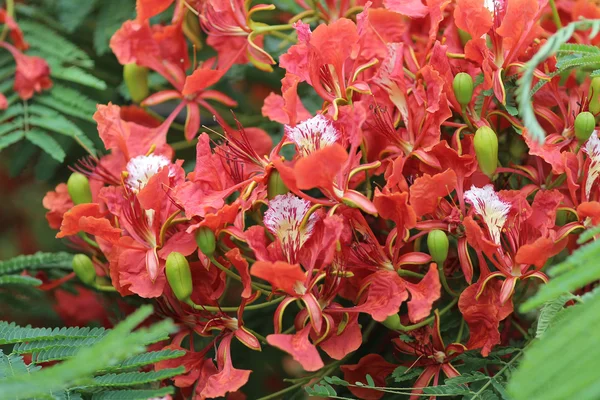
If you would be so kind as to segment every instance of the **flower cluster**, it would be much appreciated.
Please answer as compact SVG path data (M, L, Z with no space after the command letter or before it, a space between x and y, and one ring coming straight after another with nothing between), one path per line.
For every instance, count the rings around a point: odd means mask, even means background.
M235 368L234 340L257 352L267 345L289 354L305 371L320 371L331 362L341 365L362 346L371 326L408 333L386 342L398 354L395 364L373 353L340 370L353 383L370 374L381 387L397 364L424 369L413 386L415 399L427 386L458 375L455 357L468 350L479 350L484 357L496 346L522 334L520 317L515 311L516 292L526 297L528 285L542 285L550 278L542 271L550 258L575 250L577 233L600 222L600 139L595 128L600 106L597 82L556 75L556 58L550 58L536 69L536 79L548 81L533 97L535 111L548 134L543 144L532 138L514 111L515 84L523 66L555 30L550 6L539 0L296 1L297 15L280 14L290 22L279 26L258 22L261 15L275 12L275 6L234 0L137 0L137 19L125 22L111 39L111 49L130 74L130 92L145 88L138 80L150 71L163 77L169 86L153 94L138 90L140 106L98 105L94 118L107 154L79 162L72 177L44 198L49 225L87 257L79 258L76 273L90 286L154 301L163 317L175 319L181 330L164 346L187 351L185 358L157 363L156 370L184 364L186 373L174 379L176 386L199 399L220 397L243 388L253 371ZM281 125L284 134L276 144L265 130L234 124L218 112L219 107L235 107L237 102L216 88L233 65L250 63L263 71L282 69L281 92L268 94L261 109L264 117ZM22 55L16 48L24 46L16 23L2 13L15 46L0 42L17 60L16 88L23 99L50 85L42 60ZM191 60L186 32L191 19L198 23L217 56L199 63ZM180 160L167 138L172 123L185 110L185 138L196 146L196 160ZM557 11L563 22L600 14L600 6L583 1L568 0ZM445 346L439 329L445 314L459 316L464 326L455 343ZM172 100L176 105L164 120L158 120L143 109ZM276 60L265 48L268 39L294 43ZM301 87L319 100L319 109L310 112L298 94ZM215 116L220 132L201 128L201 110ZM172 22L165 25L150 24L152 17L174 7ZM355 396L376 400L382 393L353 386ZM253 323L254 309L268 315L258 327ZM203 348L192 345L197 337L211 338Z

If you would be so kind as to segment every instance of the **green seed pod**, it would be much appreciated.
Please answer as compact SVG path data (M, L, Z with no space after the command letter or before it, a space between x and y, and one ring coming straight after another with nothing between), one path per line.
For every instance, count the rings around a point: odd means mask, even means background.
M473 142L476 154L476 157L482 172L491 178L494 174L496 170L498 162L498 139L496 134L490 127L483 126L476 131Z
M590 98L589 108L590 112L597 116L600 111L600 77L594 77L591 82L589 92L589 100Z
M580 112L575 119L574 126L575 134L577 138L580 143L587 141L595 129L595 119L592 113L588 112Z
M201 252L210 258L214 254L216 247L216 241L215 234L209 228L205 227L200 227L196 233L196 236L195 236L197 244Z
M148 80L148 68L139 66L135 63L125 64L123 71L123 77L132 99L134 102L138 103L145 99L149 95Z
M73 270L79 279L85 284L90 286L94 284L96 279L96 271L92 261L87 255L83 254L78 254L73 257L72 264Z
M166 277L171 288L177 299L183 302L188 302L193 290L191 273L189 264L185 256L178 252L171 252L168 256L166 262Z
M285 194L289 192L289 190L282 180L280 175L278 171L274 170L270 173L267 187L268 195L268 199L274 199L277 195L281 195Z
M433 230L428 233L427 239L427 243L430 255L431 255L433 260L438 264L442 264L446 260L448 253L449 245L449 241L446 233L440 230Z
M455 96L459 104L464 106L469 104L471 101L473 93L473 81L472 77L468 74L463 72L459 72L454 78L453 83L453 88Z
M67 182L67 186L68 192L72 200L75 205L87 203L92 203L92 195L90 187L88 178L84 175L78 172L72 173Z
M399 330L401 326L399 314L394 314L392 315L387 317L382 323L383 325L389 329L395 330Z

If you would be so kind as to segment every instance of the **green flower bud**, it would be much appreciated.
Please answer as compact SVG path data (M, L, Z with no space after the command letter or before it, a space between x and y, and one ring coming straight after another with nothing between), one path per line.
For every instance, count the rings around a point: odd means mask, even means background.
M215 234L209 228L205 227L200 227L196 233L196 236L195 236L197 244L201 252L210 258L214 254L216 247L216 241Z
M399 314L394 314L392 315L387 317L382 323L383 325L389 329L395 330L399 330L401 326Z
M590 100L589 107L590 112L596 115L600 112L600 77L594 77L591 82L589 92L589 96Z
M133 101L138 103L145 99L149 95L148 80L148 68L139 66L134 63L124 65L123 74L124 80Z
M459 104L463 105L468 105L471 101L473 93L473 81L472 77L468 74L463 72L459 72L454 78L453 83L453 88L455 96Z
M171 252L168 256L166 262L166 277L171 288L177 299L183 302L188 302L193 290L191 273L189 264L185 256L178 252Z
M433 230L428 233L427 239L427 243L430 255L431 255L434 262L441 264L446 260L448 253L449 245L449 241L446 233L440 230Z
M92 195L90 187L88 178L84 175L78 172L72 173L67 182L67 186L68 192L72 200L75 205L87 203L92 203Z
M77 276L84 284L89 285L94 285L96 278L96 271L92 261L87 255L83 254L78 254L73 257L72 264L73 270Z
M574 126L575 134L578 140L582 143L588 140L592 133L594 132L596 123L593 114L589 112L580 112L575 119Z
M491 178L494 174L496 170L498 162L498 139L496 133L489 127L483 126L476 131L473 142L476 154L476 157L482 172Z
M268 199L274 199L277 195L281 195L285 194L289 192L289 190L282 180L280 175L278 171L274 170L270 172L267 189L268 195Z

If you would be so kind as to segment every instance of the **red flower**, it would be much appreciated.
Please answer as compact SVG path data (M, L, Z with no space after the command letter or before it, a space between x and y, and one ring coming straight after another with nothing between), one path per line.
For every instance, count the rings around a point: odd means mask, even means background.
M50 69L46 61L40 57L32 56L28 56L22 53L14 47L5 42L0 42L0 47L3 47L11 53L15 60L16 66L14 89L19 95L21 99L26 100L30 99L35 92L39 93L52 87L52 82L49 77L50 73Z
M377 354L370 354L361 358L357 364L353 365L344 365L339 368L344 374L344 379L353 384L356 382L363 382L367 374L371 376L376 386L386 386L385 378L395 370L396 365L386 362L383 357ZM354 395L362 399L369 400L378 400L383 396L383 392L375 390L351 386L349 389Z

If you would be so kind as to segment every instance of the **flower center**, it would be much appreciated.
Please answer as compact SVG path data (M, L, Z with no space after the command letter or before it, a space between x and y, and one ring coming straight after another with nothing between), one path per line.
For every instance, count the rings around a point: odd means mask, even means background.
M300 249L313 233L313 229L317 218L314 214L310 216L305 226L301 227L302 222L311 207L311 203L307 201L288 193L289 194L276 196L269 204L269 209L265 212L264 219L265 227L274 235L278 238L282 246L283 251L290 263L295 263L297 259L297 255Z
M492 185L487 185L482 188L478 188L474 186L464 194L465 200L471 204L474 208L476 213L483 218L492 239L496 244L500 245L500 233L506 221L511 205L502 201L494 190Z
M128 163L126 167L128 174L126 181L127 186L134 192L137 193L145 187L151 177L160 171L164 167L169 166L171 163L167 157L159 155L150 154L152 155L143 155L132 158Z
M320 149L334 144L339 139L339 133L330 120L321 114L317 114L316 116L302 122L294 127L285 126L285 132L288 139L294 142L299 152L303 157L307 156Z

